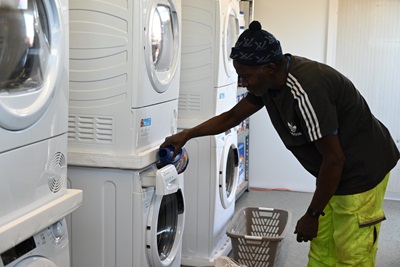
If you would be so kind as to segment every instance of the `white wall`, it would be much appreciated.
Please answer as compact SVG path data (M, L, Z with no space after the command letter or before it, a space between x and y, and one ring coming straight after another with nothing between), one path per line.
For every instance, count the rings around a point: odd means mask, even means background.
M283 51L288 53L300 55L320 61L325 61L326 53L326 45L328 24L329 6L329 0L255 0L254 19L260 21L263 28L273 34L281 43Z
M329 0L255 0L254 19L260 21L264 29L272 33L281 43L284 53L289 53L299 55L322 62L326 62L327 54L327 45L329 21ZM290 152L286 149L270 123L266 110L262 109L250 118L250 156L249 183L250 187L267 188L282 188L299 191L305 191L309 192L314 191L315 178L305 171Z
M384 0L339 0L338 8L339 12L337 28L336 63L336 68L352 80L355 85L366 99L374 115L388 127L398 147L400 148L400 122L399 118L400 112L400 79L398 79L400 68L398 61L400 57L400 1ZM391 172L386 198L400 199L400 162Z
M397 62L399 57L400 3L396 1L386 0L356 0L352 1L342 0L255 0L255 6L254 19L259 20L265 29L271 32L281 41L284 52L288 52L324 62L336 68L350 78L364 95L372 110L379 119L384 122L391 132L398 146L400 147L399 98L399 80L393 79L399 71ZM264 109L250 118L250 187L269 188L284 188L300 191L314 191L314 180L304 170L290 153L284 147L272 126ZM400 161L392 171L387 191L386 198L400 199Z

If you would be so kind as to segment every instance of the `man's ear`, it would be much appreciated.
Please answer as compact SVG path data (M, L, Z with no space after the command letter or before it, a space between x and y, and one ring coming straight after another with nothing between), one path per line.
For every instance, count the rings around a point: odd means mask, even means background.
M263 70L270 74L274 73L277 69L277 65L274 63L267 63L263 65Z

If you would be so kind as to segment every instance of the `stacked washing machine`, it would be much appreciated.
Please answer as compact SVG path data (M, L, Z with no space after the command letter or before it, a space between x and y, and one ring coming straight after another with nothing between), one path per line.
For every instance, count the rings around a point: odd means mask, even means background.
M237 76L232 61L229 57L231 49L236 42L239 32L239 2L235 0L182 0L182 54L178 125L179 130L190 128L212 117L230 109L236 104L237 88ZM190 140L185 146L190 156L190 164L185 172L186 219L182 250L182 264L189 266L210 266L218 256L227 255L231 249L230 240L226 234L226 229L229 221L233 216L238 173L237 134L235 128L224 133L214 136L203 137Z
M0 218L0 266L47 266L70 267L70 261L67 229L64 217L79 207L82 201L82 190L67 189L67 125L68 103L68 4L66 0L26 0L24 1L4 1L0 2L0 134Z
M71 187L82 189L85 195L82 207L70 217L72 266L77 267L105 266L124 267L176 267L181 265L181 244L185 215L182 175L178 175L174 165L168 165L160 169L156 168L157 150L166 137L177 132L177 115L179 90L181 39L181 0L106 1L84 0L70 0L70 105L68 137L68 176Z

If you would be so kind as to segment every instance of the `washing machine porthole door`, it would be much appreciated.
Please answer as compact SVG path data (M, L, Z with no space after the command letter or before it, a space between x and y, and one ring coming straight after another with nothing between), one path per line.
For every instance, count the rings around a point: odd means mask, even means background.
M226 134L226 140L223 149L223 153L221 157L220 169L219 186L220 200L222 205L225 209L229 208L231 204L235 201L236 195L237 184L238 174L238 155L237 148L233 142L232 136Z
M230 77L234 74L237 74L233 66L233 62L231 58L230 59L231 48L235 46L239 33L239 22L238 15L233 8L229 6L226 18L224 24L223 47L223 54L225 71L227 76Z
M170 266L170 263L175 260L177 255L182 236L183 224L183 196L181 190L179 190L175 193L162 196L155 195L151 205L148 221L148 224L146 236L149 260L152 262L152 266L159 266L160 264L164 266Z
M54 95L55 85L58 75L60 61L59 56L63 40L58 11L54 1L44 0L27 0L25 1L8 1L15 4L5 4L0 7L0 16L1 20L0 35L0 115L0 127L12 131L25 129L38 121L48 108Z
M15 265L14 267L57 267L57 265L53 262L48 259L43 257L38 257L34 256L25 259Z
M178 14L172 1L170 0L160 0L152 4L148 17L148 28L145 28L145 57L147 72L154 89L159 93L163 93L168 89L169 85L173 79L178 67L178 60L180 56L179 21Z
M150 31L152 50L152 60L154 67L156 71L166 71L171 68L173 53L173 42L170 41L173 37L172 20L169 7L162 5L158 5L155 10L152 18Z

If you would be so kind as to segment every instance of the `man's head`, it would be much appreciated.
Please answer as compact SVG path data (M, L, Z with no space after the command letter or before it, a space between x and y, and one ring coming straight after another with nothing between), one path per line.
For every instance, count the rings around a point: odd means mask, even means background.
M232 49L230 56L232 59L244 65L263 65L263 64L276 62L281 60L283 56L281 46L279 41L270 33L266 31L261 29L261 25L258 21L254 21L249 24L249 29L245 30L239 37L235 45Z
M258 21L254 21L249 25L249 29L244 31L239 37L235 45L232 49L230 57L233 59L233 64L238 74L242 86L247 88L247 90L255 95L260 96L264 95L269 89L278 89L285 85L286 76L282 69L284 59L280 43L273 35L266 31L261 29L261 25Z

